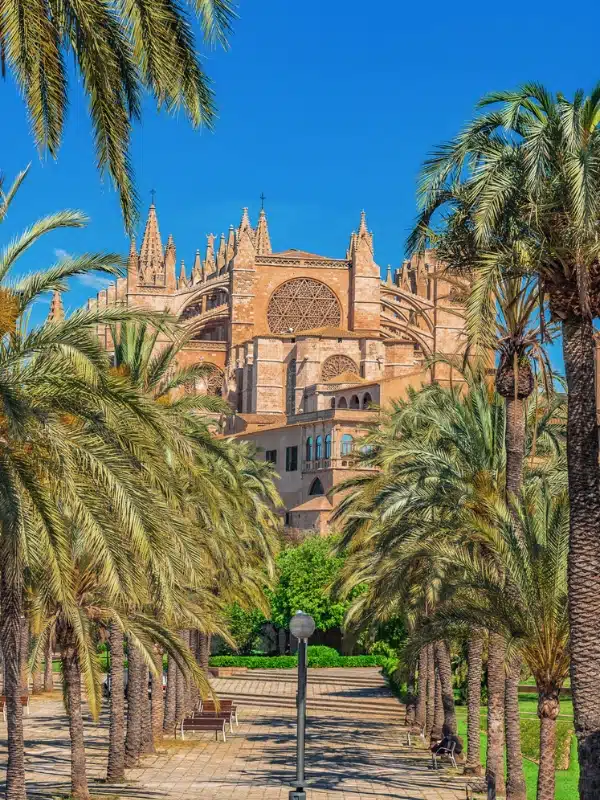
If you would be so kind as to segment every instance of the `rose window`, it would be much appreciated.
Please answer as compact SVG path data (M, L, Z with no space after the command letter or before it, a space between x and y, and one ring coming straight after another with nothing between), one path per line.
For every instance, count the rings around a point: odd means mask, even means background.
M358 374L358 368L355 362L347 356L343 355L336 355L330 357L323 363L321 374L321 380L325 383L332 380L343 373L348 372Z
M339 303L335 295L329 287L317 281L306 278L299 278L287 282L276 289L270 299L267 316L269 328L272 333L290 333L324 327L338 327L341 322L341 311Z

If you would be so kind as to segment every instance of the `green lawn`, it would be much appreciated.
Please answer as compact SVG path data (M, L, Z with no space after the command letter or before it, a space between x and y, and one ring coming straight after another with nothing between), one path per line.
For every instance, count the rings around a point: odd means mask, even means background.
M556 800L578 800L578 782L579 772L577 760L576 739L572 735L571 740L571 756L568 770L558 770L556 774ZM536 794L537 773L538 769L537 765L528 759L523 760L528 793L528 800L535 800ZM519 703L521 714L523 719L537 718L537 695L533 694L521 694ZM466 743L467 731L466 719L467 711L465 706L457 706L458 733ZM573 711L571 699L561 700L560 717L572 720ZM485 758L487 738L483 733L481 739L481 762L485 765ZM481 707L482 727L485 727L487 708Z

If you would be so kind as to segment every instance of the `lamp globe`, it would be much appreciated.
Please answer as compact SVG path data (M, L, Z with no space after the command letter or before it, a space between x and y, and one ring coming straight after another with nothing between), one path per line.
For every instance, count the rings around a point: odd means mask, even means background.
M314 619L309 615L301 611L297 611L295 615L291 618L289 628L293 636L300 640L306 640L314 633L315 627Z

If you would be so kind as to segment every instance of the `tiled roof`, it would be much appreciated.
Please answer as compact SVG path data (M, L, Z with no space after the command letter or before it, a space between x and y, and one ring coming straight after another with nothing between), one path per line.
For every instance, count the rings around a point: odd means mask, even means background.
M291 509L292 512L303 511L331 511L332 505L328 498L323 495L319 495L310 498L309 500Z

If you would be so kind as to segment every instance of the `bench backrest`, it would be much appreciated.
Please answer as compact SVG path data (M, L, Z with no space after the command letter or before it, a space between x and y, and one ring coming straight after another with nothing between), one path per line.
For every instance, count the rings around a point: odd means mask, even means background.
M29 702L29 695L21 695L20 698L22 705L27 705ZM6 696L0 696L0 703L3 707L6 703Z
M210 700L207 700L202 702L202 709L209 711L216 710L216 705L214 701ZM229 710L233 704L232 700L223 699L219 701L219 706L221 710Z
M184 730L205 727L218 727L220 728L225 726L225 720L218 717L214 717L210 718L207 717L203 718L183 719L182 726Z

